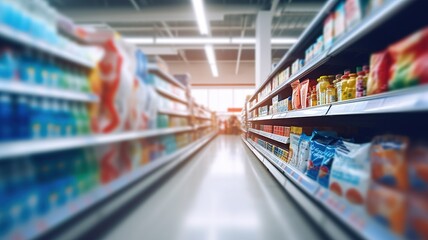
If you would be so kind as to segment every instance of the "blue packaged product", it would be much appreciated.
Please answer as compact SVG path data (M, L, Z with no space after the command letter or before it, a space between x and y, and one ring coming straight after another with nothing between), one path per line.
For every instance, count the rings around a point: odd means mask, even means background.
M17 69L16 71L17 66L15 58L13 53L11 49L4 49L0 50L0 80L11 80L15 78Z
M307 135L303 133L300 137L298 145L298 149L297 160L295 164L295 168L296 167L303 173L305 173L307 166L307 162L309 158L310 150L310 144L311 136L307 136Z
M315 180L316 180L318 175L319 169L324 159L324 152L327 146L328 145L335 141L335 137L329 136L328 132L322 132L314 131L311 139L310 148L310 156L308 161L306 175L311 178Z
M13 109L11 96L8 94L0 93L0 141L6 141L11 139L12 135L12 130L14 125L13 122Z
M35 56L34 51L26 47L20 55L19 59L18 68L19 77L21 81L29 83L36 83L37 75L37 70L38 68Z
M43 114L41 102L39 99L35 98L31 98L30 101L30 117L29 121L30 125L30 132L31 138L36 139L41 138L42 136L42 130Z
M2 236L6 234L11 230L13 225L12 220L11 213L10 215L11 202L10 198L4 195L1 195L0 214L0 236Z
M319 171L317 180L322 187L328 188L329 186L330 171L334 160L334 156L336 151L336 148L343 144L341 140L337 140L336 142L327 146L324 152L324 158L321 164Z
M16 131L14 135L18 139L28 139L31 137L30 128L30 105L29 98L25 96L20 96L16 98L15 99L15 114L14 114L16 126L14 130Z

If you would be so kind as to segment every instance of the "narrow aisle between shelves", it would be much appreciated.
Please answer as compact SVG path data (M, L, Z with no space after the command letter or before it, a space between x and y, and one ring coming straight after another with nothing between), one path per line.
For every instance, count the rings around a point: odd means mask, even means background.
M131 210L131 214L122 219L118 225L105 235L104 239L121 239L125 236L129 239L141 239L142 237L150 239L286 239L316 239L319 234L296 206L289 196L285 194L269 173L246 147L238 136L219 136L196 155L181 169L143 202Z

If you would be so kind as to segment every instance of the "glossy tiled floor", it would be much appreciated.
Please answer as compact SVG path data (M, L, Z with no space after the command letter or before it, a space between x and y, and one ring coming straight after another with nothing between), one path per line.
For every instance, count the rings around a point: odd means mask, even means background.
M220 135L206 146L164 184L139 205L117 226L110 230L104 239L162 239L193 239L197 240L238 239L316 239L320 237L308 221L295 206L288 195L282 191L268 172L247 148L238 136L228 136Z

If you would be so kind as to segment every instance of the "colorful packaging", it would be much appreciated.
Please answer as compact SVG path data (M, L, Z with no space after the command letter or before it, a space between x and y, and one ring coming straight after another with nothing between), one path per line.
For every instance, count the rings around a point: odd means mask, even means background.
M325 19L323 28L324 44L324 48L326 48L326 49L332 46L334 39L334 17L335 17L334 13L332 13Z
M408 173L410 186L412 190L428 192L428 143L419 142L412 145L409 152L408 161L407 166L408 164Z
M316 81L308 79L307 79L300 83L301 88L300 89L300 100L301 106L302 108L306 108L309 107L309 103L310 89L314 86L316 86Z
M291 82L292 92L292 108L293 110L297 109L301 109L301 101L300 92L301 86L299 80L297 80L292 83Z
M371 171L372 180L401 190L407 190L409 185L408 181L407 162L407 156L409 144L409 139L403 136L387 135L378 136L373 139L370 154L372 164Z
M370 95L384 92L388 90L389 71L391 64L391 57L388 51L385 51L372 54L370 58L370 72L369 77L367 83L367 95Z
M428 195L424 194L418 194L412 193L414 194L410 194L408 201L408 213L407 220L406 237L409 239L428 239Z
M388 49L389 52L392 59L392 63L390 70L390 75L389 88L394 90L419 84L428 83L428 73L427 69L428 51L428 27L415 33L392 45Z
M298 169L303 173L307 172L306 171L307 165L308 158L309 160L310 152L311 136L307 136L306 134L302 134L300 137L298 145L298 148L297 159L294 166Z
M290 144L289 149L288 160L291 165L295 166L297 165L297 161L299 145L300 135L299 135L292 133L290 135Z
M328 135L335 135L335 133L325 132L314 131L310 140L310 151L309 158L307 162L307 168L306 175L316 181L320 167L325 157L324 152L328 144L331 144L335 139Z
M407 207L406 200L406 196L404 193L382 185L374 183L371 183L368 191L367 198L367 212L374 218L381 223L388 227L394 232L400 235L404 233L405 229L406 215Z
M346 27L345 16L345 3L344 1L340 1L335 10L334 15L335 13L334 20L334 37L336 38L342 34L344 32L345 32Z
M336 144L328 145L326 148L324 152L324 158L321 164L318 175L317 180L320 185L328 189L329 185L329 184L331 169L334 159L335 151L336 153L336 148L342 144L342 140L338 140Z
M343 147L337 148L331 170L329 189L336 194L345 198L349 202L356 205L365 205L370 178L370 160L369 156L370 148L370 143L362 144L355 144L347 142L343 142Z
M364 7L362 5L362 0L346 0L345 7L345 13L346 29L350 29L362 19L363 15L363 11Z

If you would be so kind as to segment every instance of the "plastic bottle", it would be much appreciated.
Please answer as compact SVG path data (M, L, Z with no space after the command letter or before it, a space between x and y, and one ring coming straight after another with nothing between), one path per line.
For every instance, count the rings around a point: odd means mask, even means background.
M341 101L347 100L348 98L347 89L347 85L349 77L350 76L346 74L341 77L340 86L341 97Z
M311 107L317 106L317 94L316 87L314 86L311 91L310 100L309 102Z
M1 50L0 51L0 81L9 81L15 78L17 70L17 66L14 54L13 55L13 50L9 48L5 48Z
M326 91L328 86L330 85L328 81L328 77L326 76L321 76L318 80L317 79L318 83L316 87L317 91L317 98L318 100L317 105L322 105L326 103Z
M13 120L13 108L11 95L4 93L0 93L0 141L7 141L11 139L12 137L12 130L15 126Z
M20 55L18 64L19 74L19 79L27 83L36 83L36 62L35 60L34 51L29 48L24 48L23 52Z
M28 139L31 137L30 128L30 116L31 112L30 107L30 101L28 97L22 95L17 97L15 105L15 120L16 126L15 131L16 131L15 135L17 139Z
M356 80L356 98L363 97L365 92L364 79L365 75L364 71L359 71Z
M347 95L347 99L354 99L356 96L356 82L357 74L353 73L349 75L349 79L347 85L347 91L346 89Z

